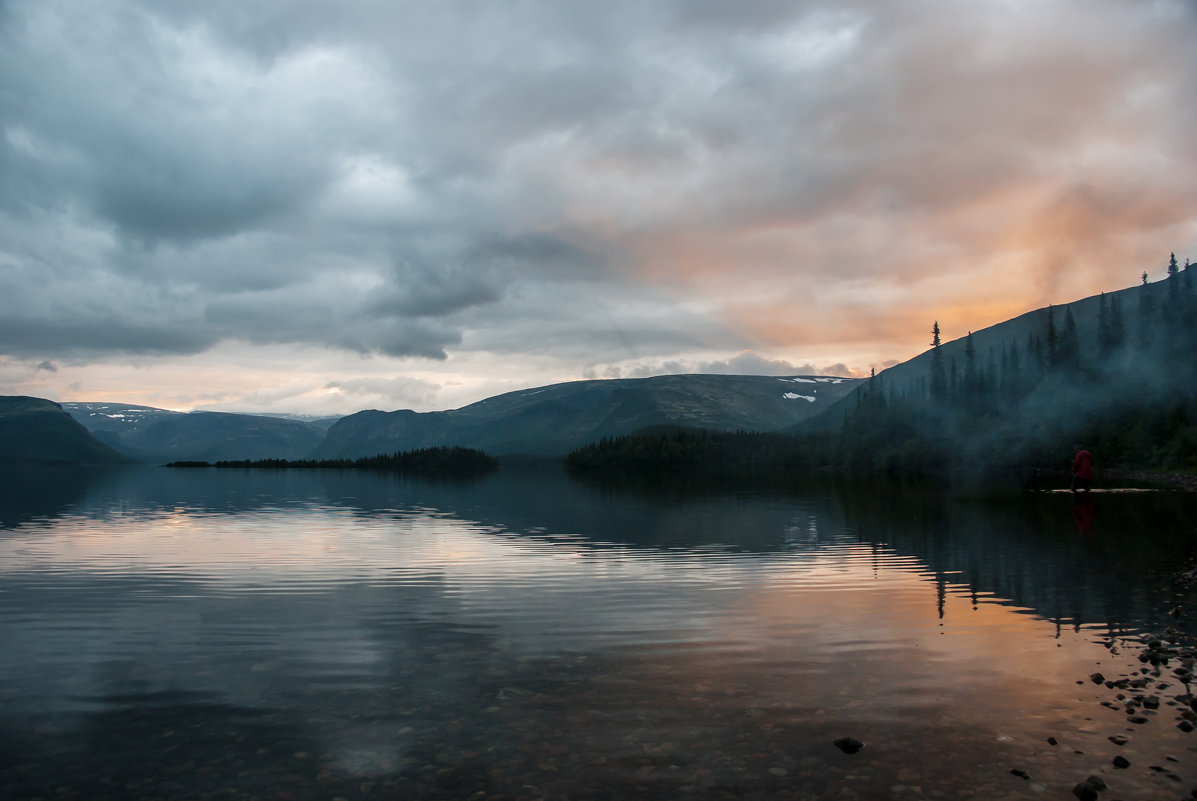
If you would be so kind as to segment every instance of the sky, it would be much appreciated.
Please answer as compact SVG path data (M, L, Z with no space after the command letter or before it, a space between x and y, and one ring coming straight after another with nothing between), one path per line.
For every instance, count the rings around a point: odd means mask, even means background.
M690 372L864 375L922 353L937 319L947 341L1038 307L1162 278L1170 255L1197 260L1197 3L1193 0L607 0L338 0L205 0L0 0L0 392L69 401L116 401L168 408L334 415L370 408L452 409L502 392L563 381Z

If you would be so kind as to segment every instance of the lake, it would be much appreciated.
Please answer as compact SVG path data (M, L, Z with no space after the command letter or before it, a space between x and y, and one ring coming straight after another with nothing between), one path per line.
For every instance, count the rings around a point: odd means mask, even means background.
M1190 643L1197 593L1177 576L1195 566L1197 496L1167 491L1073 496L1045 491L966 499L919 487L815 481L762 486L610 485L577 481L554 469L506 468L478 481L447 484L365 472L62 468L7 472L0 497L0 797L7 799L704 799L1071 799L1074 785L1093 774L1109 785L1103 799L1179 799L1197 788L1197 734L1182 730L1192 714L1182 659L1168 652Z

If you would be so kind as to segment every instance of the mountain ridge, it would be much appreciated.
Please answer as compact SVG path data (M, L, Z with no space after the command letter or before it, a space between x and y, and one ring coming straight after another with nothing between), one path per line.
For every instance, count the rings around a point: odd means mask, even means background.
M432 412L364 410L335 422L311 458L350 458L388 451L443 445L459 445L483 450L497 455L562 456L574 448L601 437L627 434L648 426L668 424L697 426L719 429L777 430L809 417L818 406L835 401L861 380L834 376L740 376L685 374L634 379L596 379L561 383L502 394L453 410Z

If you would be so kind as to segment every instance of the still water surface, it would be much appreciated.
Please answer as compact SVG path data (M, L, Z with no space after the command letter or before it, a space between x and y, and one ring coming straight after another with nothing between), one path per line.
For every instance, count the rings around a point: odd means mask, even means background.
M1188 625L1167 612L1197 597L1174 579L1195 556L1194 496L1168 492L1102 495L1076 503L1069 495L1030 493L984 502L889 486L612 488L575 482L559 472L507 469L476 483L446 484L351 472L144 469L25 472L4 477L0 529L0 797L61 799L688 798L1071 798L1073 784L1096 773L1111 787L1105 798L1176 799L1197 788L1197 736L1177 728L1185 688L1165 665L1157 674L1137 660L1144 634ZM1098 670L1108 679L1146 677L1160 709L1136 710L1148 722L1132 725L1114 689L1088 680ZM865 743L854 755L832 745L843 736ZM1123 770L1110 763L1120 753L1132 764Z

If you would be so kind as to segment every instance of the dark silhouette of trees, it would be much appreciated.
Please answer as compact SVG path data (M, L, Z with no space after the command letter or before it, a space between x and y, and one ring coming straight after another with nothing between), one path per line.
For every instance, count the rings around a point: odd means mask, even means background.
M498 460L479 450L457 446L447 447L435 447L357 458L289 460L285 459L229 460L212 463L192 461L171 462L166 467L201 467L269 469L359 469L458 477L483 474L498 468Z
M1047 317L1044 344L1045 349L1044 358L1045 368L1054 369L1059 363L1059 333L1054 320L1054 307L1049 304L1047 308Z
M932 349L930 375L930 393L933 400L941 403L947 401L948 387L944 364L943 354L941 348L941 332L938 321L934 321L932 330L933 338L931 344Z
M1147 280L1147 273L1143 272L1143 282L1138 290L1138 332L1136 346L1141 350L1149 348L1154 338L1155 332L1155 316L1156 312L1155 301L1151 287Z
M1073 371L1081 368L1080 345L1078 330L1071 307L1067 307L1065 316L1064 328L1059 338L1057 349L1057 363L1058 367L1065 370Z
M835 421L801 428L795 435L689 433L677 436L633 436L572 457L580 465L632 469L637 465L701 465L704 472L719 473L781 469L801 472L819 469L987 481L1003 476L1025 476L1031 468L1066 468L1072 442L1085 441L1103 466L1197 471L1197 359L1197 293L1189 291L1189 261L1183 271L1170 260L1168 289L1150 284L1144 272L1141 285L1056 309L1052 305L1011 328L1025 332L997 343L993 334L971 333L945 347L938 321L933 323L928 366L922 374L875 372L835 414ZM1123 297L1132 297L1138 304L1135 315L1123 316Z
M980 390L980 377L978 372L975 348L971 331L966 335L965 346L965 362L962 386L962 392L964 404L971 408L975 406L979 398Z
M1098 353L1104 358L1108 358L1125 344L1125 323L1122 316L1120 299L1116 295L1111 297L1102 292L1099 301L1097 332Z

